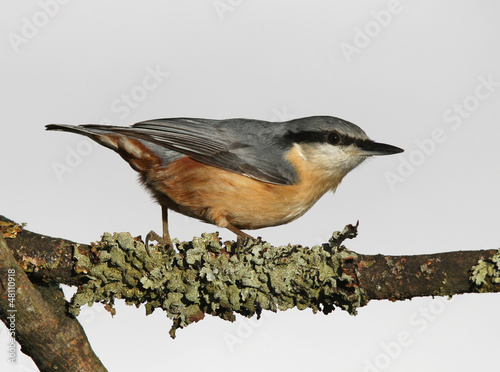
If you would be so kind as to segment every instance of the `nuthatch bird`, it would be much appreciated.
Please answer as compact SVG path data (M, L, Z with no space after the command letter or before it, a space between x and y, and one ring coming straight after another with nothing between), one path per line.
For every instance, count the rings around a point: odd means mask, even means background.
M401 153L402 149L391 145L374 142L358 126L338 118L323 116L315 116L283 122L272 122L244 119L215 120L186 118L175 118L144 121L128 127L97 125L82 125L76 126L57 124L46 125L47 130L58 130L72 132L87 136L98 143L115 151L139 173L141 181L162 207L163 229L163 239L153 232L147 235L164 244L171 244L168 228L168 209L228 229L236 234L240 243L246 238L252 238L241 229L256 229L288 223L303 215L328 191L335 191L344 176L370 156Z

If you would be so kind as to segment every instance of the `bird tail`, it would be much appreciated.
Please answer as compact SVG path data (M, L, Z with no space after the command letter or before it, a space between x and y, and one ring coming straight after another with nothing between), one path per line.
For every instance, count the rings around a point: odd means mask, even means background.
M74 126L76 125L58 124L46 124L46 130L53 131L62 131L74 133L78 134L83 135L95 141L100 144L113 150L117 151L118 147L117 141L119 136L114 133L116 129L120 129L120 127L109 126L92 124Z
M132 136L127 134L127 128L112 126L92 124L74 126L65 124L50 124L46 126L46 130L53 131L61 131L70 132L83 135L95 141L101 145L115 151L137 171L145 171L152 167L161 163L161 159L157 153L165 153L165 148L162 152L157 149L156 154L153 150L159 145L149 143L147 147L140 139L139 136Z
M106 134L113 132L113 129L117 128L119 129L120 127L107 126L94 124L82 125L74 126L76 125L58 124L48 124L45 128L50 131L54 130L55 131L62 131L75 133L89 137L93 139L97 139L95 137L99 135Z

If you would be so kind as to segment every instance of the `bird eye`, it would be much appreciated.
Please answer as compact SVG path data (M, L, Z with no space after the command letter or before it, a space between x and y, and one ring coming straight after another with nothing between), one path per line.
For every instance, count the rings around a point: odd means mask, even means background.
M339 133L335 131L333 131L328 133L327 138L328 143L335 145L339 144L341 141L341 137Z

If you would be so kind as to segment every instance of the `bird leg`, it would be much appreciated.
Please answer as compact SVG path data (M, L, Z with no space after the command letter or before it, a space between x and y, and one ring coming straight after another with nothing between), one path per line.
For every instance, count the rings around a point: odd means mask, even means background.
M147 251L149 256L149 240L155 241L162 245L166 248L173 247L169 233L168 228L168 208L163 206L162 207L162 221L163 235L161 238L155 231L151 230L146 236L145 241L146 252Z
M162 206L162 221L163 237L163 241L164 245L166 245L173 246L171 240L169 233L168 226L168 208L164 206Z

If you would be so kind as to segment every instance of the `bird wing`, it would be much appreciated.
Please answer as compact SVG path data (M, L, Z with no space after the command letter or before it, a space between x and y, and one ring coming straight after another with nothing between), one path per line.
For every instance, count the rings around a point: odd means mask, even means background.
M265 182L284 185L294 184L297 180L296 169L283 157L289 149L282 140L282 133L285 129L283 123L277 123L245 119L212 120L208 119L173 118L146 121L135 124L131 127L125 128L111 127L115 131L153 143L162 147L182 153L200 162L221 168Z

